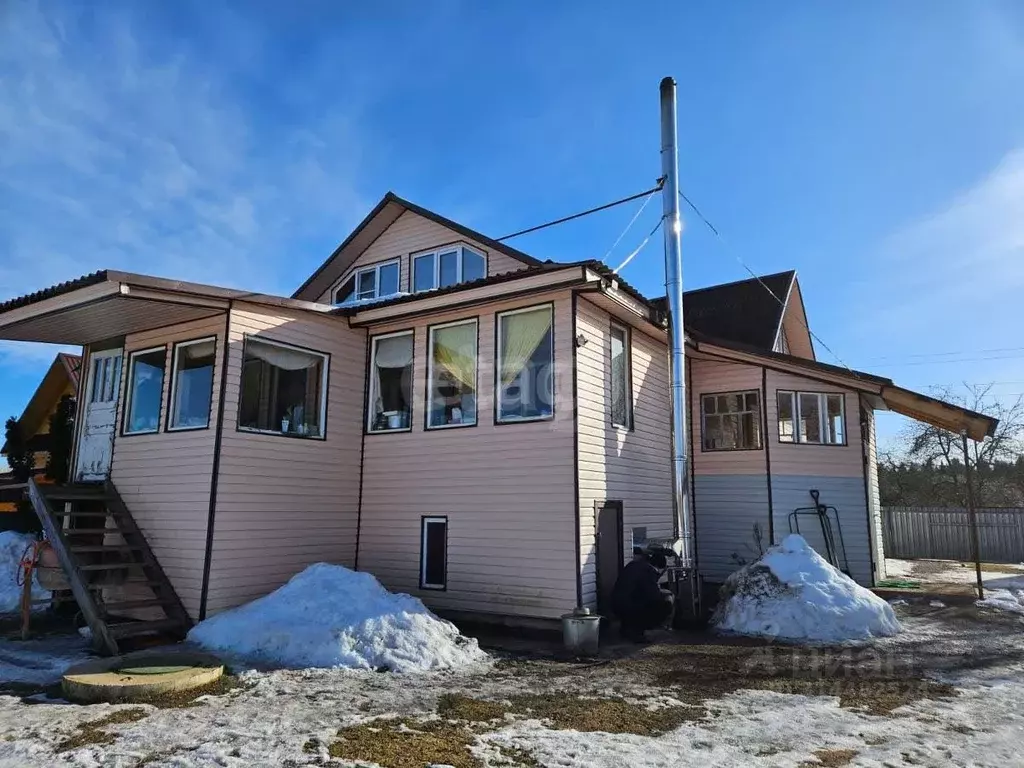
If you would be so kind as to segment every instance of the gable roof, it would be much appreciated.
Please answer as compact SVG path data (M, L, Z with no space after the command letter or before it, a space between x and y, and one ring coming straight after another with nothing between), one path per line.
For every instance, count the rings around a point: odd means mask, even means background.
M526 266L540 266L543 262L525 253L398 196L390 190L335 250L291 296L297 299L315 300L336 279L392 224L404 213L408 211L434 222L478 243L521 262Z
M767 350L773 349L790 291L796 279L796 271L788 271L684 292L684 325L688 332ZM663 297L654 301L663 309L667 304Z

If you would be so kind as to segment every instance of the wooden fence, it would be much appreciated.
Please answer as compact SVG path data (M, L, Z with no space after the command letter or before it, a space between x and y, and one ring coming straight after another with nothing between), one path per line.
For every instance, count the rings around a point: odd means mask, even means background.
M883 512L883 538L886 557L905 559L944 559L966 561L973 559L967 510L959 508L884 507ZM977 510L981 555L981 561L992 563L1024 563L1024 508L983 508Z

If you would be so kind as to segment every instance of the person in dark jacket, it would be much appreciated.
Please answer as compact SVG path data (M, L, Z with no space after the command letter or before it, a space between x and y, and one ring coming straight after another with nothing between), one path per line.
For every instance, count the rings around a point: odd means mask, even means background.
M624 637L635 642L643 642L645 631L663 625L672 613L673 603L672 595L659 587L659 580L666 566L666 557L659 552L636 556L621 572L613 588L612 609L621 623L621 632Z

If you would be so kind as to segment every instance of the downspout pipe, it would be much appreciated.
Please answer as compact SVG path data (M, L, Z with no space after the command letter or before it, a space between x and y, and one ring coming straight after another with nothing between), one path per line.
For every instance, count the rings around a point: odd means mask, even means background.
M678 180L677 116L676 84L673 78L665 77L660 85L661 131L661 167L664 184L662 191L663 201L666 290L669 313L673 511L678 533L677 552L682 568L692 569L694 564L694 544L688 492L689 487L686 432L685 337L683 305L681 241L682 226Z

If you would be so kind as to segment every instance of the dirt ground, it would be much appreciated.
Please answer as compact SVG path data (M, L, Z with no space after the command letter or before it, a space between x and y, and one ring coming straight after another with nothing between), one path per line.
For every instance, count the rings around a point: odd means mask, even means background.
M725 638L709 633L661 633L650 646L607 643L599 659L565 659L556 643L481 637L499 661L491 668L465 674L401 675L316 670L244 673L218 695L176 701L166 706L76 706L59 701L52 686L38 685L0 695L0 766L86 765L91 766L332 766L379 765L388 768L521 766L766 766L1014 764L1024 730L1024 625L1016 615L969 606L934 607L924 599L898 607L906 631L900 636L856 647L816 648Z

